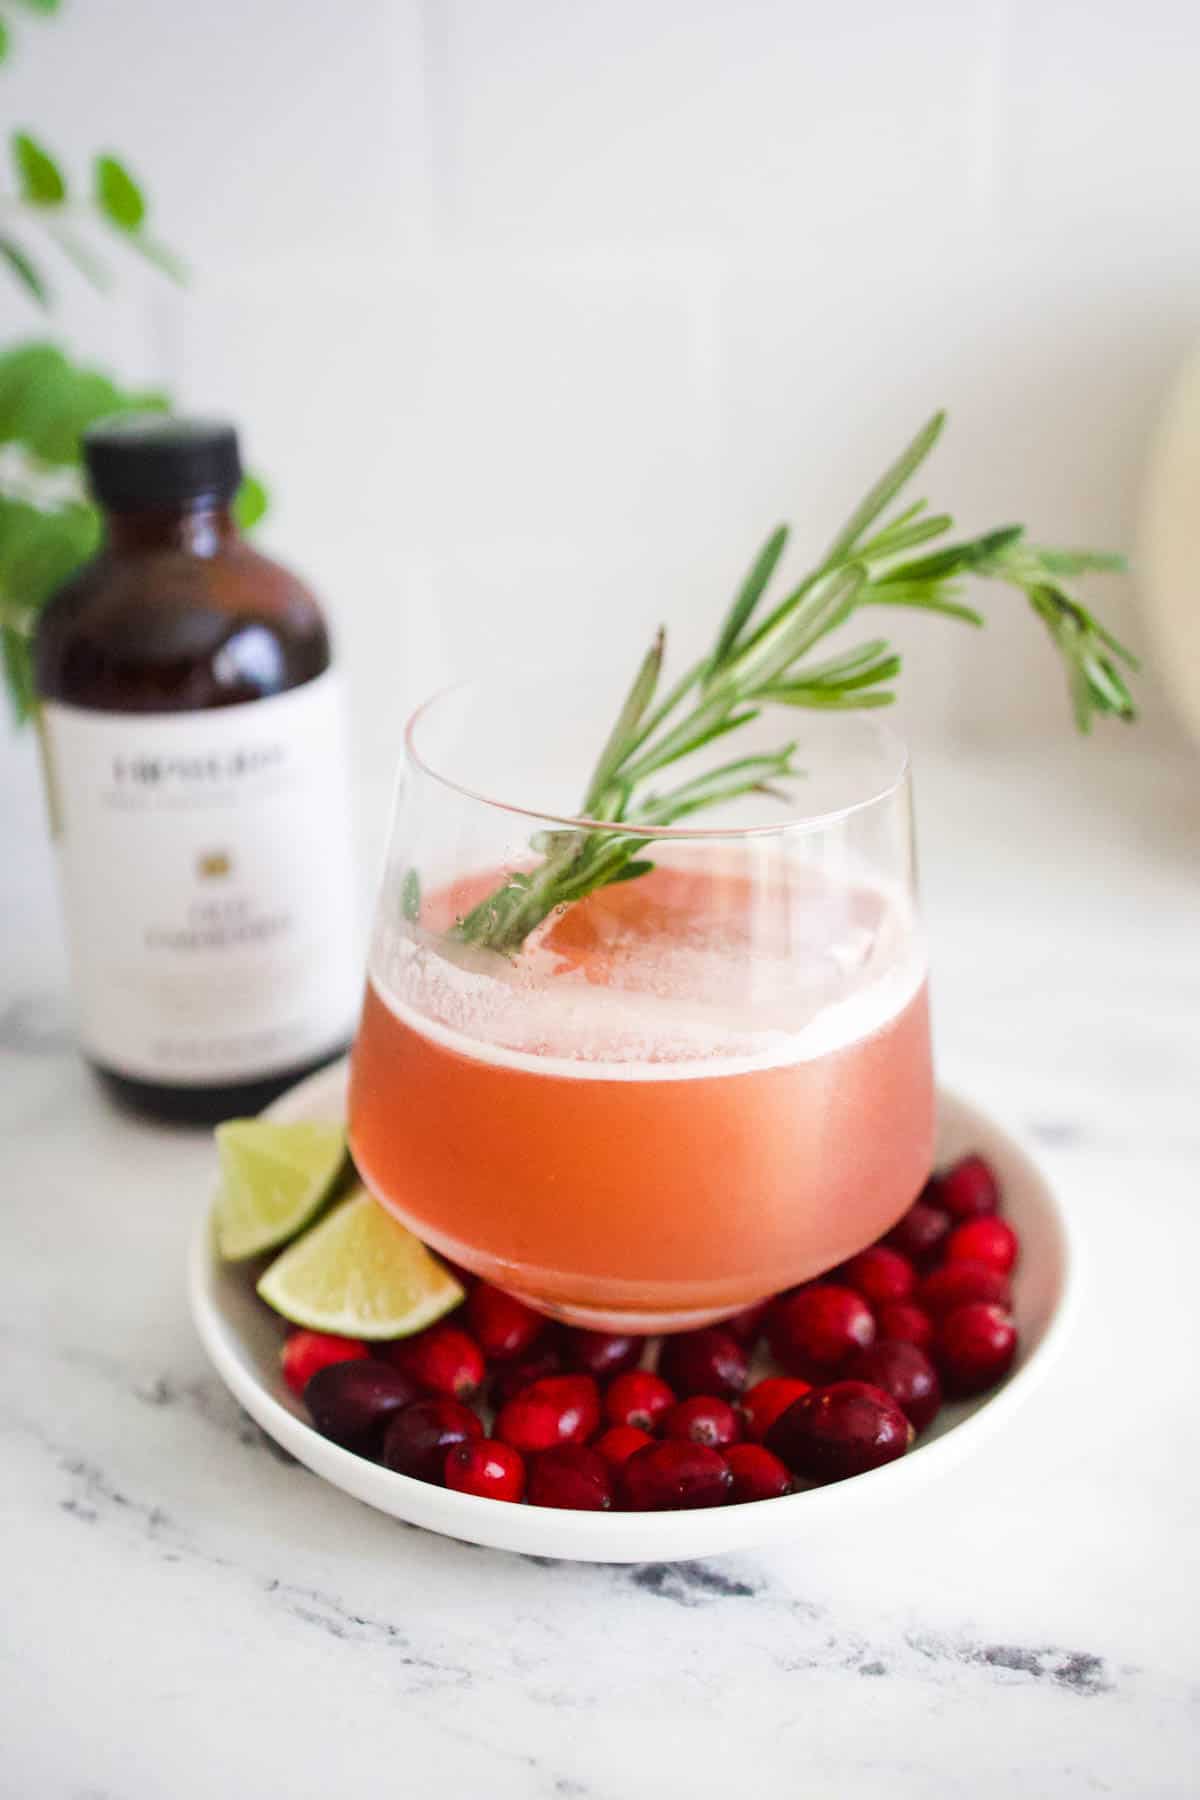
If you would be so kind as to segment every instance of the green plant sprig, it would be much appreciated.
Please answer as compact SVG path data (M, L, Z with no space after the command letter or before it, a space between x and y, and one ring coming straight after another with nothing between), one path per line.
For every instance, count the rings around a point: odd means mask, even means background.
M101 518L87 500L81 465L81 434L98 419L118 412L167 409L169 399L162 392L132 390L96 370L76 364L54 342L23 342L0 352L0 668L17 723L29 718L35 702L30 647L39 612L50 594L98 547ZM9 133L10 192L0 192L0 265L33 303L50 312L56 299L56 280L43 246L69 261L94 288L107 292L113 275L103 247L96 249L96 228L179 282L186 275L181 260L150 231L150 201L125 162L108 152L92 156L86 183L67 171L39 136L20 129ZM234 505L240 525L250 526L266 511L267 496L260 480L246 476ZM50 18L59 11L59 0L22 0L25 13ZM0 14L0 64L11 50L6 7Z
M43 143L24 130L11 133L9 146L16 193L0 197L0 256L27 293L46 310L51 305L52 283L20 234L37 233L51 243L93 287L103 291L111 286L111 273L102 255L96 253L85 231L96 223L177 282L186 279L182 259L152 235L147 225L148 203L142 187L122 161L107 153L92 158L90 187L78 198L65 169Z
M902 658L879 636L815 661L811 655L826 638L868 607L902 607L934 613L978 627L984 617L962 599L964 577L1001 582L1023 593L1062 659L1078 729L1087 733L1098 716L1130 721L1137 715L1121 667L1136 671L1137 661L1062 584L1062 577L1124 568L1123 558L1105 553L1041 549L1027 543L1022 526L1010 526L914 555L953 528L949 514L930 514L921 500L879 523L935 445L946 420L937 412L863 498L818 564L755 623L788 542L788 527L779 526L756 557L718 629L712 650L687 671L655 706L667 641L661 628L639 668L582 798L581 818L600 829L565 829L539 834L532 846L544 859L533 870L515 872L457 923L460 940L512 956L549 913L607 884L637 878L654 865L641 854L649 841L637 828L662 829L708 808L754 793L780 793L777 783L796 775L793 743L767 754L733 760L663 790L646 786L652 777L759 717L771 703L835 711L890 705Z

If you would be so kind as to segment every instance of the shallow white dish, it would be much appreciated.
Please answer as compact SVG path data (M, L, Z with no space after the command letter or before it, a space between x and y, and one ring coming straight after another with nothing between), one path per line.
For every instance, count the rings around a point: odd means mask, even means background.
M939 1096L939 1163L975 1148L992 1161L1004 1187L1006 1213L1021 1236L1024 1255L1015 1283L1015 1313L1021 1336L1020 1360L1005 1384L989 1396L945 1408L916 1449L894 1463L851 1480L767 1502L688 1512L641 1514L571 1512L502 1503L445 1490L388 1470L329 1443L306 1422L301 1404L281 1381L278 1356L285 1327L258 1302L250 1268L220 1264L213 1251L207 1198L190 1252L189 1293L192 1316L212 1364L238 1401L264 1430L309 1469L361 1501L426 1529L477 1544L546 1557L594 1561L672 1561L793 1540L824 1516L849 1514L860 1506L896 1502L1000 1428L1045 1373L1063 1339L1072 1305L1071 1255L1064 1215L1028 1153L985 1113L944 1090ZM268 1109L276 1118L339 1118L344 1106L345 1066L338 1064L302 1082Z

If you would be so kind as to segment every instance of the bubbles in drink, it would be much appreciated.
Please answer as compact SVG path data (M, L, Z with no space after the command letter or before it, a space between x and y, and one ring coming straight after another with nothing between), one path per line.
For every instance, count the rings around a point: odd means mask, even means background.
M637 880L608 887L545 920L513 960L457 943L448 929L461 905L461 884L433 897L416 928L397 909L375 945L371 974L383 998L406 1022L468 1055L609 1079L700 1075L818 1056L880 1028L904 1006L924 977L923 957L907 903L900 895L779 863L757 870L752 844L736 862L726 853L680 856ZM498 871L470 884L484 893L501 878Z

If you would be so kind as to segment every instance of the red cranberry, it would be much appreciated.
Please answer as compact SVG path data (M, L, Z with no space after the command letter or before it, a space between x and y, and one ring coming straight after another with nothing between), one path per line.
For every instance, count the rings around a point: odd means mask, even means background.
M317 1371L306 1386L304 1400L317 1431L338 1444L368 1454L375 1454L388 1419L420 1397L420 1389L411 1378L379 1359L356 1359L331 1365Z
M501 1364L493 1372L490 1385L490 1393L493 1405L498 1409L520 1392L546 1376L558 1374L562 1371L562 1353L556 1342L551 1340L537 1345L528 1355L515 1362Z
M569 1366L602 1380L636 1367L640 1360L645 1340L631 1335L576 1329L566 1332L565 1356Z
M951 1226L951 1216L942 1208L919 1198L886 1235L882 1243L904 1255L919 1269L929 1268L937 1259Z
M676 1403L676 1393L659 1375L643 1370L634 1370L616 1377L607 1389L604 1399L604 1416L611 1425L631 1425L651 1434L656 1430L662 1418Z
M939 1179L940 1203L953 1219L960 1221L995 1214L1000 1201L999 1183L989 1164L980 1155L968 1155L942 1173Z
M896 1341L878 1341L857 1354L847 1366L847 1377L879 1387L898 1403L918 1434L931 1423L941 1404L941 1388L936 1369L926 1354L911 1343Z
M1018 1340L1017 1331L1009 1313L1000 1305L972 1302L951 1310L939 1323L934 1351L948 1392L960 1398L979 1393L994 1385L1010 1370L1015 1357Z
M760 1444L734 1444L724 1452L733 1477L730 1499L736 1504L780 1497L791 1491L791 1478L788 1470L777 1456Z
M753 1348L762 1332L767 1314L773 1302L773 1298L769 1297L722 1321L720 1329L729 1333L741 1344L748 1349Z
M583 1444L594 1435L600 1424L600 1401L596 1384L591 1377L583 1375L559 1375L542 1378L523 1390L501 1408L495 1423L495 1437L527 1454L564 1444Z
M717 1397L697 1396L682 1400L665 1415L662 1424L662 1433L666 1439L692 1442L718 1448L735 1443L741 1436L738 1415L727 1401Z
M774 1308L768 1322L768 1342L775 1359L789 1373L814 1381L831 1380L854 1352L872 1342L876 1333L873 1315L862 1298L852 1290L832 1284L816 1284L786 1297Z
M838 1282L858 1293L874 1307L890 1302L906 1300L911 1296L916 1285L916 1273L910 1260L898 1251L883 1245L875 1245L861 1252L842 1266L837 1275Z
M994 1217L981 1217L965 1221L952 1231L948 1240L946 1254L948 1263L967 1261L981 1262L1007 1275L1015 1266L1019 1251L1018 1235L1005 1220Z
M280 1357L283 1377L292 1392L298 1395L303 1393L309 1381L320 1369L348 1361L365 1359L370 1355L365 1345L358 1341L336 1335L298 1329L291 1333L282 1347Z
M626 1510L641 1511L678 1510L722 1505L731 1498L732 1472L723 1455L710 1447L677 1441L653 1443L634 1454L618 1471L621 1503Z
M933 1339L933 1322L923 1308L910 1301L890 1302L880 1308L877 1314L877 1331L881 1338L896 1341L908 1342L923 1350L927 1350Z
M438 1324L408 1339L399 1340L390 1347L389 1358L396 1367L409 1374L426 1390L467 1401L477 1392L484 1379L486 1365L479 1345L465 1332L455 1326Z
M780 1457L796 1475L817 1482L832 1482L869 1471L904 1455L914 1435L910 1422L892 1397L870 1383L844 1379L816 1390L799 1400L778 1419L768 1435L767 1447Z
M521 1301L486 1283L480 1282L469 1292L465 1305L466 1317L472 1332L488 1360L500 1362L514 1360L522 1356L547 1329L548 1321Z
M592 1448L574 1444L566 1444L545 1450L534 1458L530 1471L528 1493L530 1503L538 1506L574 1510L609 1510L613 1501L614 1470L605 1458Z
M444 1483L452 1490L481 1497L516 1503L523 1498L526 1479L525 1466L521 1455L511 1447L490 1439L458 1442L447 1452L444 1467Z
M775 1419L795 1401L810 1391L811 1384L798 1378L788 1377L765 1377L748 1390L743 1397L741 1405L746 1425L746 1434L752 1441L762 1442Z
M476 1414L460 1402L438 1395L417 1400L396 1413L388 1425L383 1444L383 1459L387 1467L418 1479L437 1484L443 1480L447 1453L454 1444L483 1437L483 1426Z
M680 1397L711 1394L727 1398L736 1397L745 1388L748 1372L747 1350L727 1331L716 1326L665 1337L658 1356L658 1371Z
M655 1441L648 1433L635 1426L610 1426L596 1441L594 1447L613 1467L621 1466L632 1454Z
M1011 1297L1009 1280L1003 1273L982 1263L959 1261L944 1266L925 1278L918 1291L917 1299L921 1307L929 1313L935 1322L952 1309L972 1301L1007 1306Z

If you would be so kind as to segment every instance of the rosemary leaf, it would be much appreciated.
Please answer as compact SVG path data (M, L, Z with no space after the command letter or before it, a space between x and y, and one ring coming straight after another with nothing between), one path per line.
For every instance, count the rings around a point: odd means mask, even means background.
M788 527L784 525L777 528L765 545L749 571L725 618L709 663L710 672L717 671L737 642L743 629L754 610L777 566L788 539Z
M593 815L628 750L629 744L653 697L661 670L665 646L665 631L661 626L638 671L630 690L599 758L585 797L584 809L587 814Z
M704 746L758 716L755 710L742 712L729 717L723 715L729 703L719 697L699 708L671 732L656 749L650 752L635 765L625 770L626 778L635 782Z
M886 508L930 453L942 431L946 416L944 411L938 411L922 428L901 454L868 492L835 539L823 560L826 566L840 560L852 550L863 533Z
M774 689L771 697L781 704L818 710L845 710L877 708L893 704L897 696L890 690L879 690L873 687L863 691L844 688L806 687L802 683Z
M1047 572L1056 575L1072 575L1094 572L1122 573L1128 570L1127 558L1118 553L1083 550L1051 549L1038 549L1033 552Z

